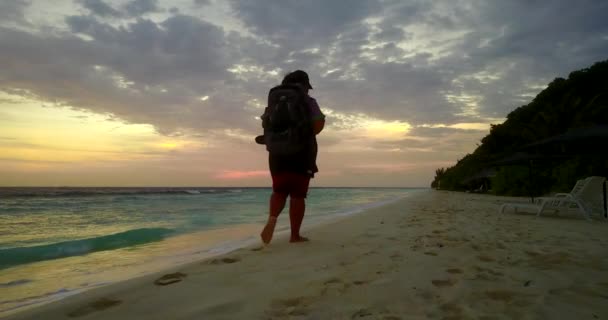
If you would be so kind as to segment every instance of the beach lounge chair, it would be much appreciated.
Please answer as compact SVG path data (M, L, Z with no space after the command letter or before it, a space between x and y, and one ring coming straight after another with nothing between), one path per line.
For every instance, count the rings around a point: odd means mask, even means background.
M518 213L518 209L531 210L535 212L538 217L545 211L563 212L572 211L577 211L583 215L587 220L591 220L593 214L603 215L603 192L602 190L605 179L604 177L593 176L577 181L570 193L558 193L551 197L541 197L536 199L534 203L505 203L500 208L500 213L503 213L509 207L513 207L514 211Z

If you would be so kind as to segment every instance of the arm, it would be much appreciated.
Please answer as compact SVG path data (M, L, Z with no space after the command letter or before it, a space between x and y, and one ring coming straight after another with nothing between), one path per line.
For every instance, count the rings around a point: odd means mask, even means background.
M323 119L318 119L320 120L315 120L313 123L313 131L315 135L319 134L323 129L324 128L325 120Z
M313 131L315 135L319 134L323 129L325 124L325 116L321 111L319 106L314 98L309 97L309 105L312 119L312 123Z

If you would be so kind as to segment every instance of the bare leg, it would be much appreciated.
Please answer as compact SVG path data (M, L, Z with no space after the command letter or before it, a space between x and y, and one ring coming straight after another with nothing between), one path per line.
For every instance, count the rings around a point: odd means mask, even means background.
M300 230L304 216L305 212L305 198L294 198L292 197L290 201L290 213L291 235L290 242L302 242L309 241L309 239L301 236L300 234Z
M286 194L281 194L273 192L270 198L269 206L270 210L269 217L267 223L261 233L262 241L266 244L270 243L272 239L277 219L279 215L282 211L284 207L286 202L287 196Z

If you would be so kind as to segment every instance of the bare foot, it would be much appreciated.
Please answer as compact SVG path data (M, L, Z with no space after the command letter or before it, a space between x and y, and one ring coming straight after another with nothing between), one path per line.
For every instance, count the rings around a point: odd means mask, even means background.
M290 240L291 243L304 242L306 242L311 241L309 239L305 237L300 236L298 237L292 237Z
M277 219L276 217L269 217L267 224L265 226L262 231L260 235L262 240L265 244L269 244L272 239Z

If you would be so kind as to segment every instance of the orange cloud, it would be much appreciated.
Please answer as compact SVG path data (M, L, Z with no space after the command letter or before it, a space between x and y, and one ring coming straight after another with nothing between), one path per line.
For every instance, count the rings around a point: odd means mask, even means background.
M242 179L260 177L264 177L269 175L269 172L265 170L261 171L262 170L259 170L255 171L224 171L221 173L215 176L216 178L221 179L229 180L238 179Z

